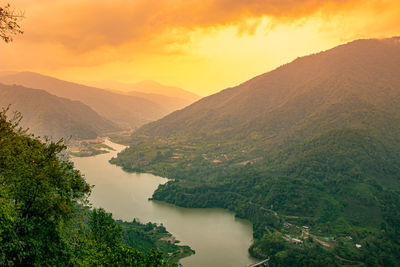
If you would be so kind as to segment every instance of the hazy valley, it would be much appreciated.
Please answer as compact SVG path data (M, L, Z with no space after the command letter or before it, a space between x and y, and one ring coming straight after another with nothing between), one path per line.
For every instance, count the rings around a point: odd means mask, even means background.
M28 72L21 72L19 73L7 73L0 76L0 82L9 85L21 85L29 88L40 89L59 97L67 98L71 100L80 101L90 107L100 115L124 128L135 128L140 126L147 122L156 120L166 115L175 108L182 107L190 103L189 101L181 102L177 104L173 101L168 102L163 99L159 103L149 100L149 97L129 95L120 92L118 93L107 90L69 82L36 73Z
M95 139L99 136L109 133L123 130L114 123L102 117L86 105L78 101L74 101L52 95L42 90L25 88L20 86L12 86L0 85L0 106L5 108L10 105L10 112L19 111L22 115L21 127L29 128L29 132L42 137L46 136L55 140L63 138L66 139L70 138L75 139Z

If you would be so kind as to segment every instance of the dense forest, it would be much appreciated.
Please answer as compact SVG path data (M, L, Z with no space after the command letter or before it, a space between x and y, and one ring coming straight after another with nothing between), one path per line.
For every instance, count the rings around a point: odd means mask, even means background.
M238 217L249 219L253 224L255 241L249 250L252 256L262 259L270 257L273 266L339 266L343 265L366 266L396 266L400 260L400 182L400 110L400 46L397 38L379 40L360 40L314 55L303 57L235 87L205 98L156 122L148 124L138 130L125 142L131 146L110 161L129 171L154 173L174 180L159 187L152 198L187 207L221 207L234 211Z
M91 189L78 170L74 169L72 163L65 159L62 153L65 148L62 142L43 141L29 134L18 125L22 115L15 113L10 120L7 116L7 110L3 110L0 115L0 266L174 266L182 256L177 252L184 249L186 257L194 252L187 247L181 247L166 241L158 240L164 236L171 236L164 227L149 223L145 225L135 221L131 223L115 221L111 214L101 209L91 209L88 199Z
M218 167L201 159L197 161L188 160L177 164L165 163L167 153L156 153L151 163L135 171L151 171L163 176L176 178L175 180L159 187L152 198L185 207L222 207L234 211L239 217L248 219L253 222L255 242L249 250L252 255L261 259L269 257L278 266L297 264L318 266L323 265L339 265L347 263L372 266L395 266L400 259L399 227L400 223L400 195L398 179L400 172L399 161L400 141L386 142L364 130L356 129L343 129L331 131L279 152L267 155L263 161L233 166L218 162ZM302 238L302 245L292 243L285 239L287 235L291 238ZM304 232L303 225L310 229ZM355 244L360 244L362 248L356 248Z

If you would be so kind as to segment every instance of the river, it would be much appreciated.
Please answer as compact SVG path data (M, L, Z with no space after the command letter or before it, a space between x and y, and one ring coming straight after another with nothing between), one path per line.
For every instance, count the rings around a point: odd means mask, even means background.
M76 168L80 170L90 184L95 186L89 199L94 207L102 207L113 214L113 218L129 221L135 218L144 223L149 221L163 224L169 232L175 236L184 245L189 245L197 253L181 260L180 263L185 267L221 266L234 267L241 267L246 266L254 262L247 252L252 240L252 227L250 222L235 218L233 213L222 209L203 209L183 208L161 202L147 200L160 184L167 183L168 179L150 174L127 173L119 167L110 164L108 160L126 147L106 140L105 144L116 149L110 153L84 158L76 157L72 158Z

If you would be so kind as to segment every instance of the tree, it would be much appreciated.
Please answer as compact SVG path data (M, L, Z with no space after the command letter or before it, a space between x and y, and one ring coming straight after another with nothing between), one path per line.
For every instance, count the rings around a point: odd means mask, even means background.
M90 191L90 187L77 170L73 170L72 162L60 160L59 153L66 147L60 142L44 142L27 133L18 126L21 116L18 112L11 121L6 117L7 108L0 113L0 201L1 205L0 212L0 265L18 265L23 263L29 265L56 265L63 262L69 262L65 243L62 237L62 225L74 217L78 205L85 202Z
M97 244L102 247L107 247L112 248L116 246L121 243L121 228L117 225L113 219L111 214L106 212L101 208L97 209L93 209L93 210L89 219L88 224L90 228L93 240L95 240Z
M4 40L7 43L13 41L12 35L22 34L23 32L19 24L19 21L23 18L23 14L11 8L10 4L8 4L0 8L0 38Z
M18 126L21 119L20 113L16 113L11 120L6 115L8 108L0 112L0 266L167 266L160 251L152 250L146 253L122 244L121 229L113 219L111 214L100 208L92 211L85 205L91 189L78 170L74 169L72 163L66 160L62 160L59 155L65 148L61 141L57 142L43 141L27 133L27 131Z

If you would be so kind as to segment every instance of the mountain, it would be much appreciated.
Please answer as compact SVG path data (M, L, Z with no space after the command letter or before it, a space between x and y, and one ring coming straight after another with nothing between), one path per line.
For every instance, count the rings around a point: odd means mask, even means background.
M151 80L147 80L137 83L131 84L127 83L123 83L112 81L90 82L90 86L91 85L102 88L109 88L114 89L128 93L134 94L139 93L159 95L186 100L187 101L193 102L200 99L198 95L180 88L171 86L167 86Z
M11 104L10 111L20 111L23 117L21 122L21 126L29 128L29 132L39 136L47 136L56 139L72 137L74 139L93 139L105 133L121 130L118 126L99 115L88 106L80 102L58 97L50 94L42 90L31 89L20 86L9 86L0 84L0 107L5 108Z
M166 86L154 81L148 80L147 80L134 84L133 84L128 87L125 88L130 90L128 91L133 91L147 93L157 94L186 99L191 101L195 101L199 99L200 98L198 95L180 88L170 86Z
M11 85L15 84L37 89L41 89L57 96L79 101L87 105L102 116L125 127L136 127L142 125L147 122L155 120L167 115L168 111L159 105L146 99L139 97L120 94L101 89L65 81L35 73L29 72L20 72L15 74L0 76L0 82L6 84Z
M0 73L0 77L5 76L16 74L19 72L13 71L1 71Z
M236 131L241 132L245 129L250 133L255 133L276 135L299 130L308 124L315 125L315 120L331 113L329 109L340 110L336 105L346 105L352 108L357 108L352 105L353 101L359 104L358 110L370 105L388 112L396 108L398 102L400 78L399 73L399 61L400 57L398 39L388 40L359 40L316 55L300 58L271 72L259 76L238 86L204 98L180 112L176 112L156 122L147 125L140 130L147 134L164 136L189 132L194 133L232 132ZM337 117L329 119L330 123L335 123L339 121ZM349 116L347 112L337 116ZM343 127L353 123L349 120Z
M151 101L159 105L170 113L174 111L179 110L195 102L195 100L192 100L183 98L167 96L159 94L150 93L146 93L134 91L130 91L130 92L123 93L125 94L143 98ZM199 98L195 99L198 100Z
M153 102L159 105L169 113L174 111L179 110L187 106L200 99L200 97L195 94L177 87L166 86L153 81L144 81L139 83L133 84L122 83L110 81L104 81L102 82L85 82L89 85L92 85L101 88L120 94L123 94L143 98Z
M253 223L255 241L249 250L252 256L262 259L269 258L272 266L396 266L400 259L400 126L400 38L359 40L316 54L299 58L272 71L198 101L157 121L145 125L133 134L128 148L111 161L128 171L151 172L174 180L160 186L152 198L187 207L218 207L230 209L240 217L248 219Z

